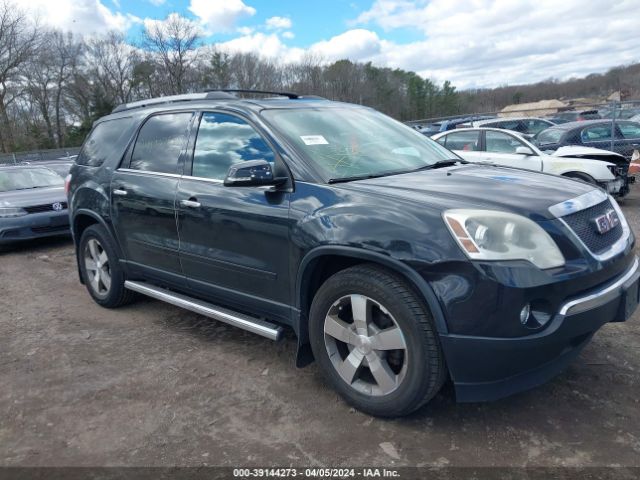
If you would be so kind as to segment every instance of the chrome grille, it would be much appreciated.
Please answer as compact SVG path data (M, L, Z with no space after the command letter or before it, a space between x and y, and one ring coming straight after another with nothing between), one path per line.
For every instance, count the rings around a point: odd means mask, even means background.
M595 218L605 214L608 211L614 209L610 201L608 199L598 204L563 217L562 218L566 223L576 234L592 253L599 254L605 251L623 236L622 218L618 225L607 232L603 234L599 233L595 224Z

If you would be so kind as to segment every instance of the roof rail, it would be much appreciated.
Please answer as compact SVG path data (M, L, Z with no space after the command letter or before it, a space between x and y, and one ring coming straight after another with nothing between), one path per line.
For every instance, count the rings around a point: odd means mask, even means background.
M119 105L114 108L112 112L113 113L119 112L136 108L140 108L148 106L187 101L208 100L222 99L227 100L238 99L235 95L220 90L214 91L213 90L199 93L183 94L179 95L167 96L149 99L137 101Z
M301 97L298 94L289 92L269 91L262 90L242 89L210 89L204 91L212 93L214 92L235 93L245 93L262 94L266 94L280 96L284 96L290 99L297 99Z

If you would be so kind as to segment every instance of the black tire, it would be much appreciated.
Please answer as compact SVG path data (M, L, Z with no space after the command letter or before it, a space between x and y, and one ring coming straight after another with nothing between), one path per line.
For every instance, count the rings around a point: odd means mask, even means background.
M436 395L444 383L447 372L442 351L432 317L427 307L414 290L400 275L372 264L363 264L343 270L330 277L319 289L313 300L310 312L309 329L311 347L323 373L333 387L354 407L368 414L383 417L395 417L409 414L421 407ZM325 336L325 318L331 311L335 313L336 303L351 295L366 296L379 312L383 311L377 307L383 306L391 317L391 321L400 328L406 349L401 354L406 364L402 380L396 379L395 389L388 393L366 394L354 386L358 379L350 384L342 378L334 364L343 360L345 355L351 355L356 347L342 343L343 353L338 352L341 358L336 359L336 349L329 353L331 342L339 343L330 335ZM370 368L362 363L355 374L375 380ZM338 315L342 315L343 306L339 306ZM344 350L345 346L349 348L349 354Z
M101 225L96 224L90 226L84 230L79 243L78 252L78 258L81 274L86 287L93 300L100 305L107 308L115 308L129 303L135 299L135 292L129 290L124 287L125 277L124 271L120 265L117 250L110 234ZM85 260L85 252L88 252L90 243L94 245L93 241L97 243L108 260L108 267L110 279L110 285L102 291L97 291L91 280L96 277L88 271L87 263ZM102 287L105 287L105 283L101 283Z

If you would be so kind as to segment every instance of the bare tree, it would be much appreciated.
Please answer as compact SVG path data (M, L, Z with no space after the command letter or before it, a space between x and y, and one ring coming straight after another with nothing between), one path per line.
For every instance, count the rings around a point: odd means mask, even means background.
M146 25L143 34L143 46L158 55L169 81L171 95L184 93L188 90L186 83L189 68L196 60L196 48L199 43L200 35L198 27L191 21L174 13L168 16L166 20L153 22Z
M43 41L39 46L35 55L25 64L24 71L25 80L27 85L26 92L33 106L36 107L45 126L48 143L50 147L56 146L56 141L52 117L52 96L55 96L56 92L55 86L57 69L55 52L50 41L51 34L47 33L42 37Z
M76 42L71 32L65 34L59 31L54 31L51 35L51 47L54 51L56 72L55 81L55 87L54 106L56 126L56 142L58 147L65 147L65 124L63 116L64 114L62 107L64 93L66 85L76 72L83 48L83 44Z
M0 146L4 152L12 151L15 146L12 124L9 117L8 108L21 92L22 88L19 82L22 68L34 55L38 37L38 31L35 25L27 19L24 13L13 4L5 1L0 4Z
M87 63L91 65L90 69L95 80L103 89L107 97L118 103L126 103L131 100L133 87L134 67L139 61L139 55L131 45L127 44L122 33L111 31L104 36L92 39L88 42L87 55Z

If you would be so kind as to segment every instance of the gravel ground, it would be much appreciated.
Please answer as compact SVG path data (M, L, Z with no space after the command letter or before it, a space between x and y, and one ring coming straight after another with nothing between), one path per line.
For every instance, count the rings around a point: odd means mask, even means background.
M456 404L449 388L416 414L399 420L377 420L349 408L323 381L315 364L299 371L294 365L295 342L291 336L277 343L147 298L119 310L105 310L94 304L77 278L71 241L61 239L31 242L0 255L0 466L167 466L171 465L282 466L338 466L342 465L417 466L640 466L640 314L624 324L606 325L568 370L544 386L494 403ZM640 186L623 207L636 232L640 232Z

